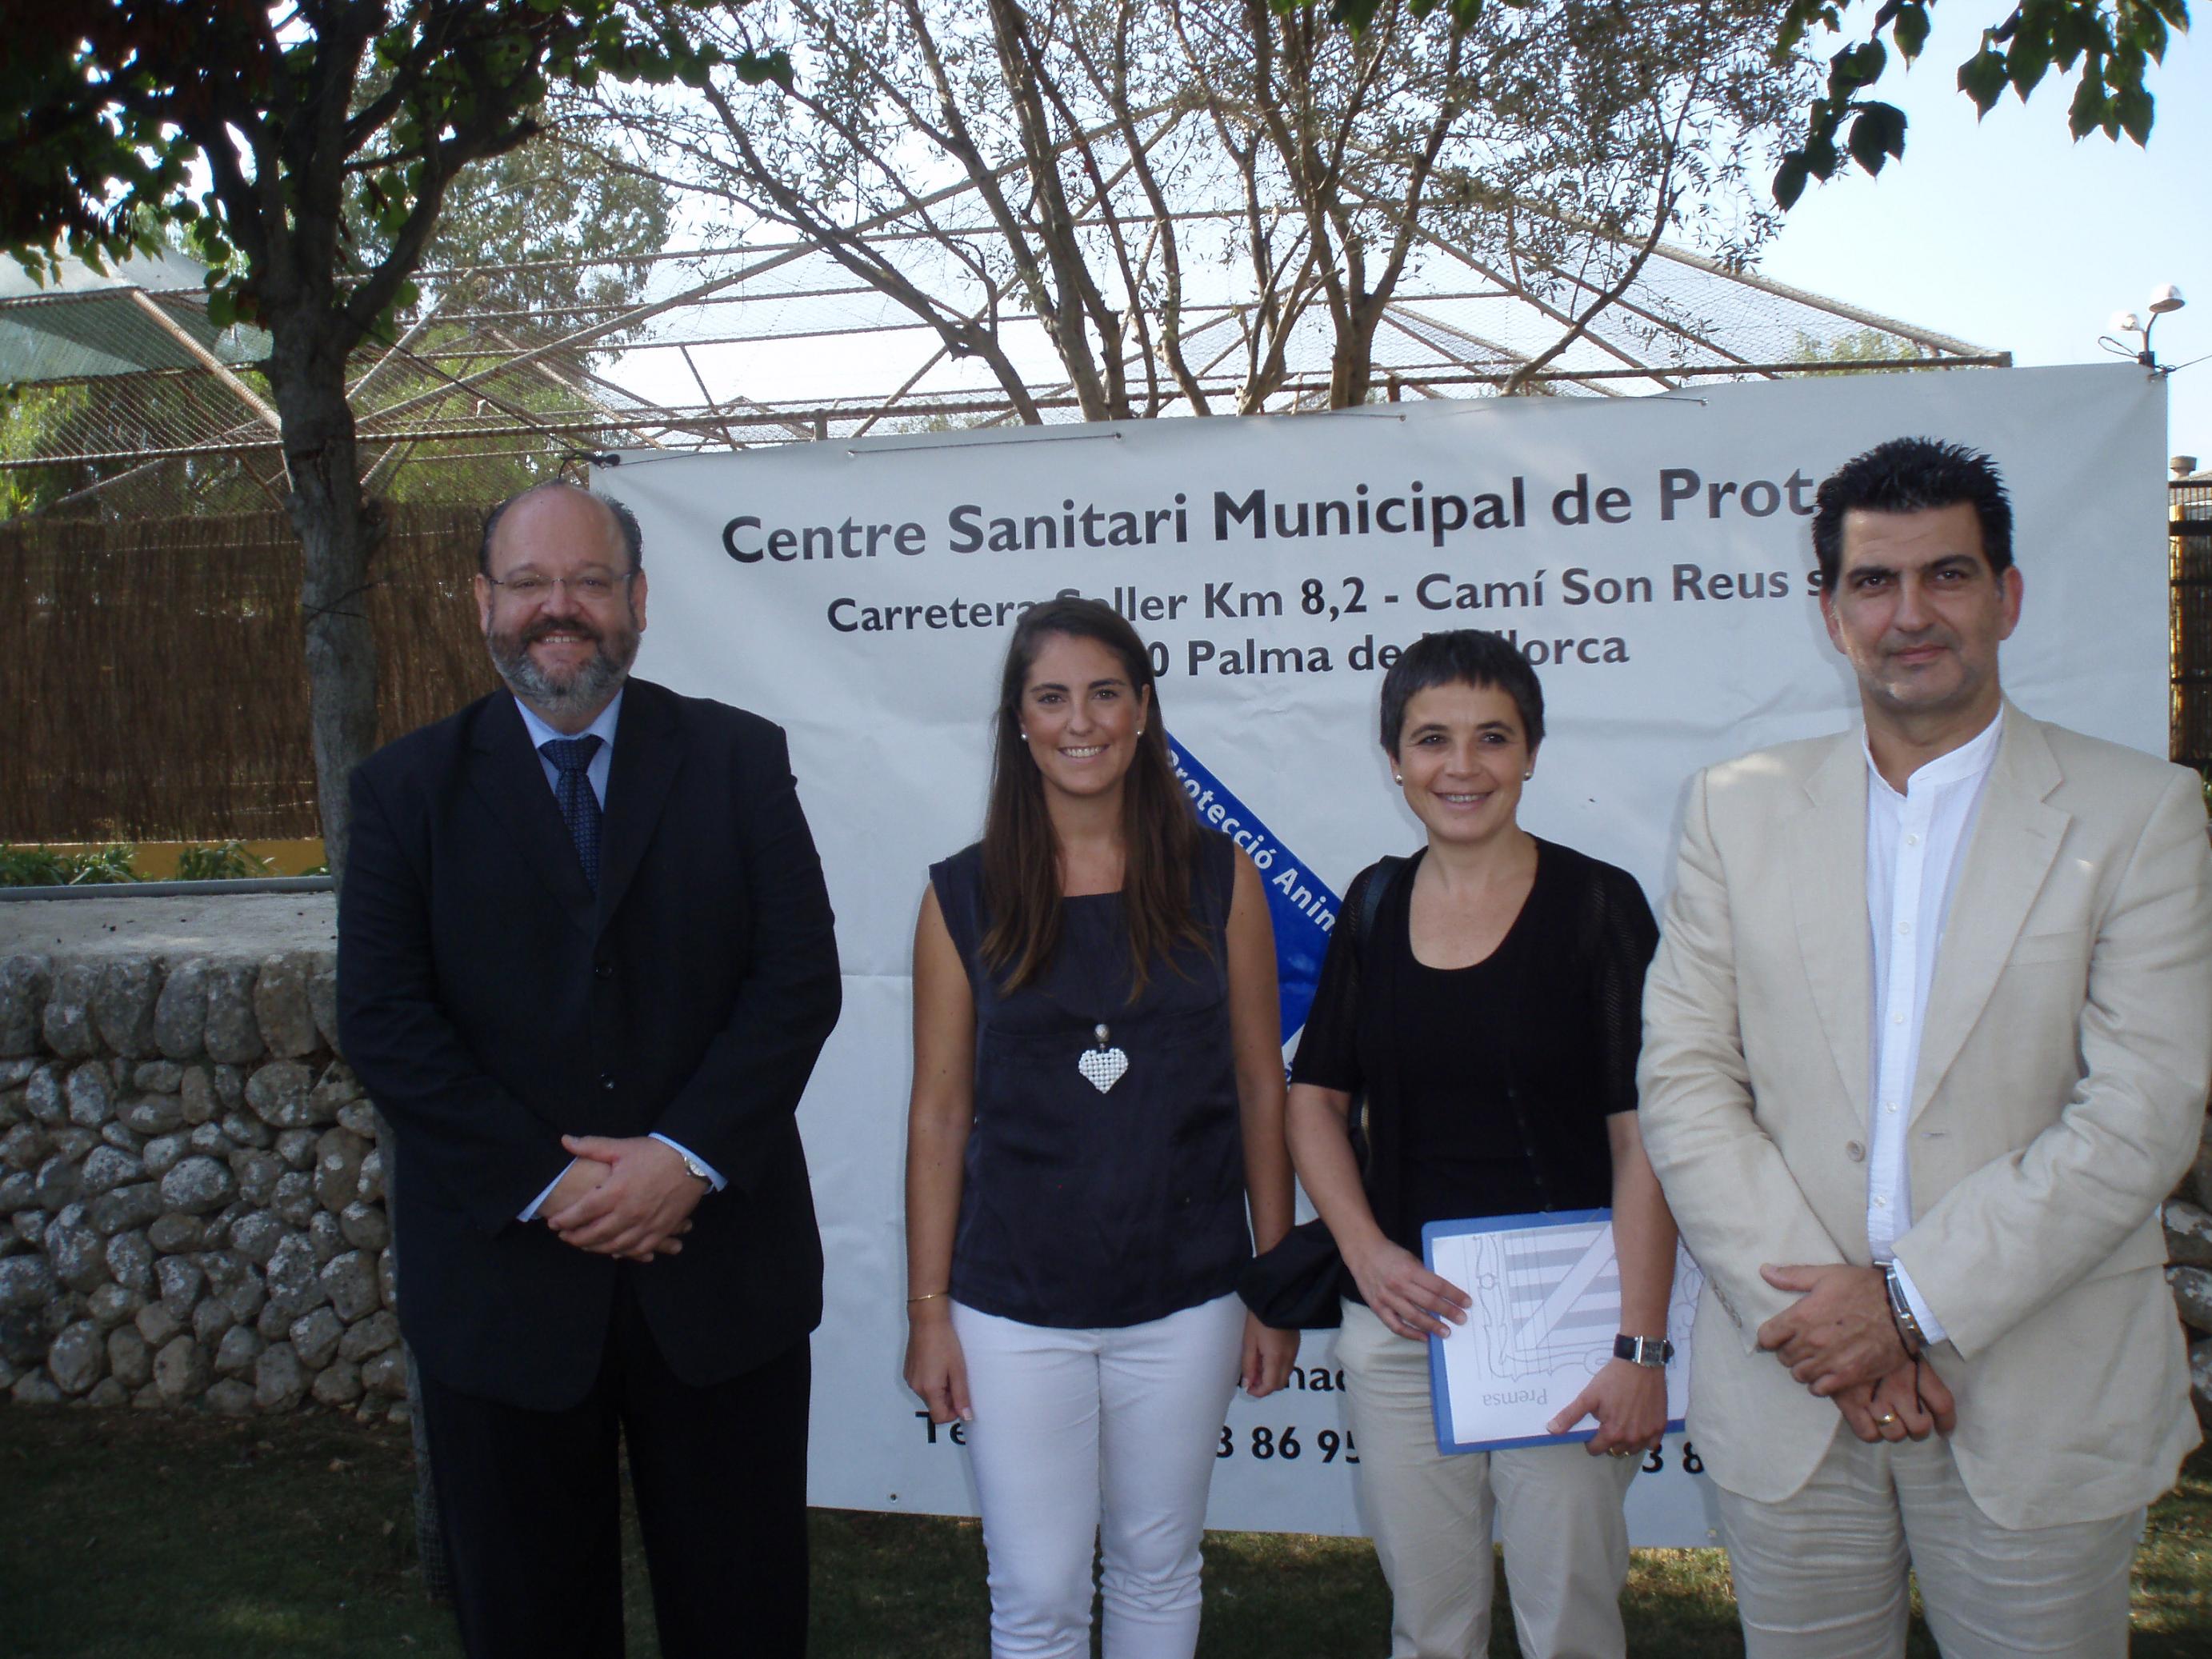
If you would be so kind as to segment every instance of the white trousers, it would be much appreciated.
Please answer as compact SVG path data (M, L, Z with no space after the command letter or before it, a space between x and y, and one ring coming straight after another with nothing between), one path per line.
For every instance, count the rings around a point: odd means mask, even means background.
M2022 1656L2068 1656L2069 1659L2122 1659L2128 1649L2130 1565L2146 1517L2142 1508L2112 1519L2022 1530L1999 1528L1972 1502L1942 1439L1869 1446L1844 1430L1801 1491L1779 1503L1759 1503L1720 1490L1720 1516L1749 1659L1897 1659L1905 1653L1909 1608L1907 1568L1918 1578L1926 1621L1945 1659L2019 1659Z
M1102 1559L1104 1659L1191 1659L1200 1616L1200 1536L1216 1452L1241 1361L1244 1307L1233 1294L1142 1325L1118 1328L1059 1330L996 1317L954 1303L951 1319L966 1360L975 1420L967 1433L988 1559L992 1659L1089 1659L1094 1547Z
M1358 1455L1359 1504L1393 1595L1392 1659L1480 1659L1489 1649L1494 1577L1493 1519L1498 1523L1516 1632L1527 1659L1620 1659L1626 1649L1619 1600L1630 1561L1623 1499L1640 1460L1590 1455L1580 1443L1446 1455L1436 1445L1426 1343L1395 1336L1364 1304L1346 1301L1336 1348Z

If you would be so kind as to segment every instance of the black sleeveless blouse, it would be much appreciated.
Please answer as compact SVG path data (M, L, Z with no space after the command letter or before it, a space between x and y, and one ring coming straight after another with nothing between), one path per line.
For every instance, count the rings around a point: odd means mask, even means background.
M1226 925L1234 880L1234 848L1225 837L1207 830L1200 838L1193 887L1194 915L1212 951L1185 945L1152 964L1145 990L1132 1002L1129 945L1118 893L1064 899L1060 945L1044 974L1005 995L978 955L985 931L980 843L932 866L931 878L949 933L965 965L975 1007L975 1102L949 1289L966 1306L1024 1322L1060 1328L1121 1328L1157 1319L1231 1292L1250 1249L1228 999ZM1078 1069L1100 1023L1127 1059L1127 1071L1103 1093Z

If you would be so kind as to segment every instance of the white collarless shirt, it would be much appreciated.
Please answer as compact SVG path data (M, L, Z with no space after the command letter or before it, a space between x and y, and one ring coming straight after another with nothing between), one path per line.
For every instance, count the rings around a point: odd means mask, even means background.
M1866 745L1869 782L1865 873L1873 975L1867 1231L1871 1254L1877 1265L1893 1261L1895 1239L1912 1224L1906 1128L1929 1000L1945 921L2002 733L2002 710L1984 730L1964 745L1926 763L1911 775L1902 794L1887 784ZM1929 1341L1942 1340L1946 1331L1900 1265L1898 1275L1913 1313Z

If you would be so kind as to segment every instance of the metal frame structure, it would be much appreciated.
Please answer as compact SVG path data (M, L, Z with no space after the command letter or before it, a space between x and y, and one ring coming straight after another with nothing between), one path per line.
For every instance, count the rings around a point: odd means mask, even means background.
M758 240L620 261L617 301L519 302L497 297L533 277L582 296L603 272L579 261L422 272L426 301L396 335L356 354L351 388L367 483L406 499L478 499L580 455L621 448L726 450L875 432L995 425L1018 418L1007 392L975 362L957 356L927 325L809 241ZM278 425L252 365L267 344L251 330L215 330L192 272L174 258L104 277L79 270L51 292L0 285L0 380L56 394L35 440L0 453L0 471L64 466L72 487L42 511L130 518L281 504L284 491ZM1662 241L1627 289L1528 388L1557 396L1662 394L1692 383L1876 369L2007 366L2009 356L1771 281ZM1374 347L1379 393L1393 399L1492 393L1556 341L1603 284L1589 275L1553 270L1517 276L1508 260L1421 230L1422 254L1387 310ZM954 247L989 249L996 230L945 225L970 187L962 185L851 233L854 242L910 271L951 265ZM1236 406L1251 304L1224 290L1182 307L1182 348L1215 409ZM983 300L1043 420L1079 420L1077 401L1034 318L996 310L1011 282ZM1285 381L1264 404L1271 413L1326 406L1331 349L1328 317L1315 307L1292 332ZM1233 215L1178 214L1179 232L1232 237ZM1170 383L1153 401L1161 414L1192 412Z

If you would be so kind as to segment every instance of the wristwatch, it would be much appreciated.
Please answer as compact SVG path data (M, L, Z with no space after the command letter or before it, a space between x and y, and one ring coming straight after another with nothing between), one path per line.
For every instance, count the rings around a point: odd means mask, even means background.
M1893 1319L1902 1346L1909 1358L1916 1358L1926 1346L1926 1337L1913 1312L1895 1262L1892 1261L1883 1267L1885 1288Z
M1674 1344L1666 1339L1617 1334L1613 1349L1613 1357L1648 1368L1662 1369L1674 1356Z
M708 1168L688 1151L672 1146L672 1149L676 1151L688 1175L705 1184L710 1192L714 1190L714 1180Z

